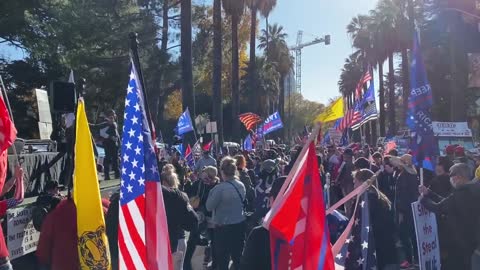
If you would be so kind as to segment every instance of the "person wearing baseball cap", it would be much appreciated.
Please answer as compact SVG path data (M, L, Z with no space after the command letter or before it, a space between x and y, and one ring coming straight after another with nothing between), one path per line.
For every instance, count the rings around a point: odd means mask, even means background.
M442 197L423 186L418 187L421 194L420 201L428 210L438 215L446 216L451 227L449 228L454 240L448 251L452 255L452 259L455 260L453 269L480 269L480 232L478 228L480 227L480 195L480 181L475 179L471 181L472 175L467 164L459 163L452 166L449 171L450 181L454 188L452 194L445 198Z

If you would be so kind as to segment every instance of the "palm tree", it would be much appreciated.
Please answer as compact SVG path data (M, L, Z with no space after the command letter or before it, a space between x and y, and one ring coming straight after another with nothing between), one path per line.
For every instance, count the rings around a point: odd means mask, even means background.
M275 7L277 3L277 0L260 0L259 9L262 16L265 17L266 23L266 27L268 30L269 23L268 19L271 12ZM269 39L269 34L267 31L267 37L266 35L267 42ZM267 44L266 50L268 53L268 42Z
M268 18L268 15L273 9L276 4L276 0L246 0L246 3L249 8L251 13L250 34L250 47L249 74L250 74L248 86L249 90L249 102L256 111L258 108L258 99L256 98L255 91L258 83L255 78L256 64L256 58L255 54L256 50L256 44L257 32L256 34L257 26L257 13L260 9L261 14ZM267 26L268 24L268 19L267 20Z
M278 102L279 111L280 115L284 116L285 99L285 86L284 82L286 77L290 71L293 66L293 60L291 56L286 42L287 34L283 32L283 27L276 24L272 25L273 26L268 25L268 30L264 29L262 30L262 34L259 39L260 43L258 47L265 50L268 46L269 49L265 51L265 55L269 61L276 63L276 68L280 76L280 91L279 95Z
M213 66L212 91L214 98L213 106L214 110L214 118L217 122L218 132L219 138L219 144L223 146L223 119L222 86L222 0L214 0L213 5Z
M261 106L260 111L259 111L261 115L268 115L272 110L271 105L275 103L279 95L280 81L280 75L277 69L276 64L269 61L267 61L265 57L258 57L256 61L257 63L257 70L258 88L257 97L261 104L267 104L267 106Z
M240 113L240 107L239 82L240 84L239 71L240 67L239 62L239 55L238 32L238 27L245 8L245 0L223 0L223 7L227 14L231 17L232 45L232 114L233 126L232 133L235 137L240 135L240 121L238 120L238 116Z
M357 86L358 80L362 74L362 67L359 61L358 57L359 53L357 52L349 56L349 58L345 59L345 63L341 71L340 79L338 83L339 90L342 95L343 96L348 108L351 108L353 105L354 94L354 90Z
M388 109L389 134L395 135L397 130L396 123L395 81L394 57L394 53L399 50L399 42L397 29L396 25L398 20L398 7L394 4L392 0L381 0L373 13L373 19L378 28L379 34L388 54L388 61L389 71L388 76L389 80L388 105L389 111Z

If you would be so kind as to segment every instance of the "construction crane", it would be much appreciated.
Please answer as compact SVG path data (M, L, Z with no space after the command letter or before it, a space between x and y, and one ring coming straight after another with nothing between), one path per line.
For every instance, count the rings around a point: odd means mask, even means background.
M296 70L295 69L296 77L296 89L297 93L301 93L301 74L302 66L301 62L302 54L302 49L306 47L321 43L325 43L325 45L330 45L330 41L331 39L330 35L326 35L322 38L317 38L312 41L306 43L302 43L303 33L304 32L300 30L297 34L297 42L295 46L288 48L293 52L294 50L295 54Z

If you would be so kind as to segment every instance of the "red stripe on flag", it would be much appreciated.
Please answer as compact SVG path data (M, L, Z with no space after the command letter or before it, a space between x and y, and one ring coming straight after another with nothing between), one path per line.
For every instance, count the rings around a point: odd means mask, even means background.
M126 248L125 241L122 230L121 231L120 225L118 229L119 232L118 237L119 251L121 255L120 261L121 260L123 260L123 264L128 268L126 269L135 269L135 267L132 259L127 247ZM121 261L118 265L122 265Z
M148 265L147 269L159 269L157 261L157 233L156 226L157 222L156 217L156 204L157 192L155 187L156 183L147 180L145 188L145 203L146 207L145 222L146 246L148 247L147 252L147 257Z
M145 244L142 239L139 233L136 229L135 224L140 222L139 220L135 220L133 219L127 204L127 205L122 206L122 212L124 216L125 222L127 226L128 230L128 232L135 247L144 265L146 265L146 261L145 259L146 257ZM130 204L134 204L133 207L138 207L138 205L136 205L135 206L137 198L134 202L128 203Z

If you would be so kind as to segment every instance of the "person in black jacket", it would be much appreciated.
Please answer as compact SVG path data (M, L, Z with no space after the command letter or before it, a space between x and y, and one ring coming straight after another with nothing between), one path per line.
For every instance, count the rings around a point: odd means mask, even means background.
M417 244L412 209L410 205L418 199L418 187L419 183L416 170L413 164L413 156L406 154L400 158L391 156L390 161L398 170L395 174L396 187L394 207L397 220L397 225L399 229L400 238L405 256L405 260L401 264L401 268L408 268L414 261L418 261Z
M120 196L120 192L118 191L111 195L110 200L110 205L108 209L107 213L105 217L106 227L106 232L108 240L111 259L111 264L112 270L119 270L119 257L118 240L119 208Z
M395 188L394 169L393 165L390 162L390 156L385 156L382 163L383 168L379 173L377 177L378 187L382 193L384 193L391 202L394 202L395 198Z
M471 177L470 168L465 164L460 163L450 167L450 182L454 188L452 194L446 198L436 195L425 187L420 185L419 190L421 194L420 201L427 209L437 214L446 215L448 224L452 226L450 232L454 240L449 250L451 254L451 259L456 261L452 269L458 269L475 270L480 269L480 203L480 184L479 180L470 181Z
M116 114L114 110L111 110L107 112L106 122L101 124L100 136L104 139L103 144L105 151L104 166L104 170L105 180L110 180L110 168L114 171L115 175L115 179L120 178L119 165L118 161L120 137L118 131L118 127L116 121Z
M246 210L253 213L254 209L253 202L255 198L255 191L250 177L246 168L247 163L245 157L242 155L238 155L236 156L235 157L236 161L237 169L239 173L239 179L244 185L246 189L246 203L247 201Z
M438 234L440 245L440 253L442 269L448 270L451 269L456 269L457 263L454 254L451 253L453 240L452 238L451 227L448 223L447 216L440 214L436 215L438 226ZM452 192L453 188L450 182L449 171L450 167L452 166L452 162L446 157L440 157L437 162L435 170L435 176L430 184L429 189L434 195L432 196L440 196L445 198L449 196Z
M213 236L213 230L214 226L212 222L212 213L206 209L206 204L210 191L219 183L218 172L216 168L212 166L207 166L202 170L198 180L193 183L188 193L192 205L199 216L200 224L198 230L190 231L185 258L184 270L192 270L191 262L196 246L202 241L200 236L206 229L207 235L210 241L210 249L214 251ZM215 269L216 265L216 261L213 252L211 252L212 256L212 268Z
M372 230L375 241L376 255L378 269L398 269L399 264L395 244L395 238L391 228L395 227L391 201L379 189L372 185L367 191L369 204L371 227L372 225ZM355 174L354 183L356 188L363 184L366 181L372 178L374 174L370 169L362 169Z
M241 260L240 269L238 270L262 270L271 269L270 241L270 236L268 230L262 226L258 226L253 229L249 235L247 239ZM271 205L279 193L287 177L280 177L275 180L271 187L267 191L270 203Z
M183 266L183 261L185 257L186 247L185 231L193 231L197 229L198 225L198 216L190 204L187 195L179 190L179 181L177 176L175 173L167 172L161 174L162 184L162 190L166 213L171 249L172 253L178 252L182 252L182 268Z

